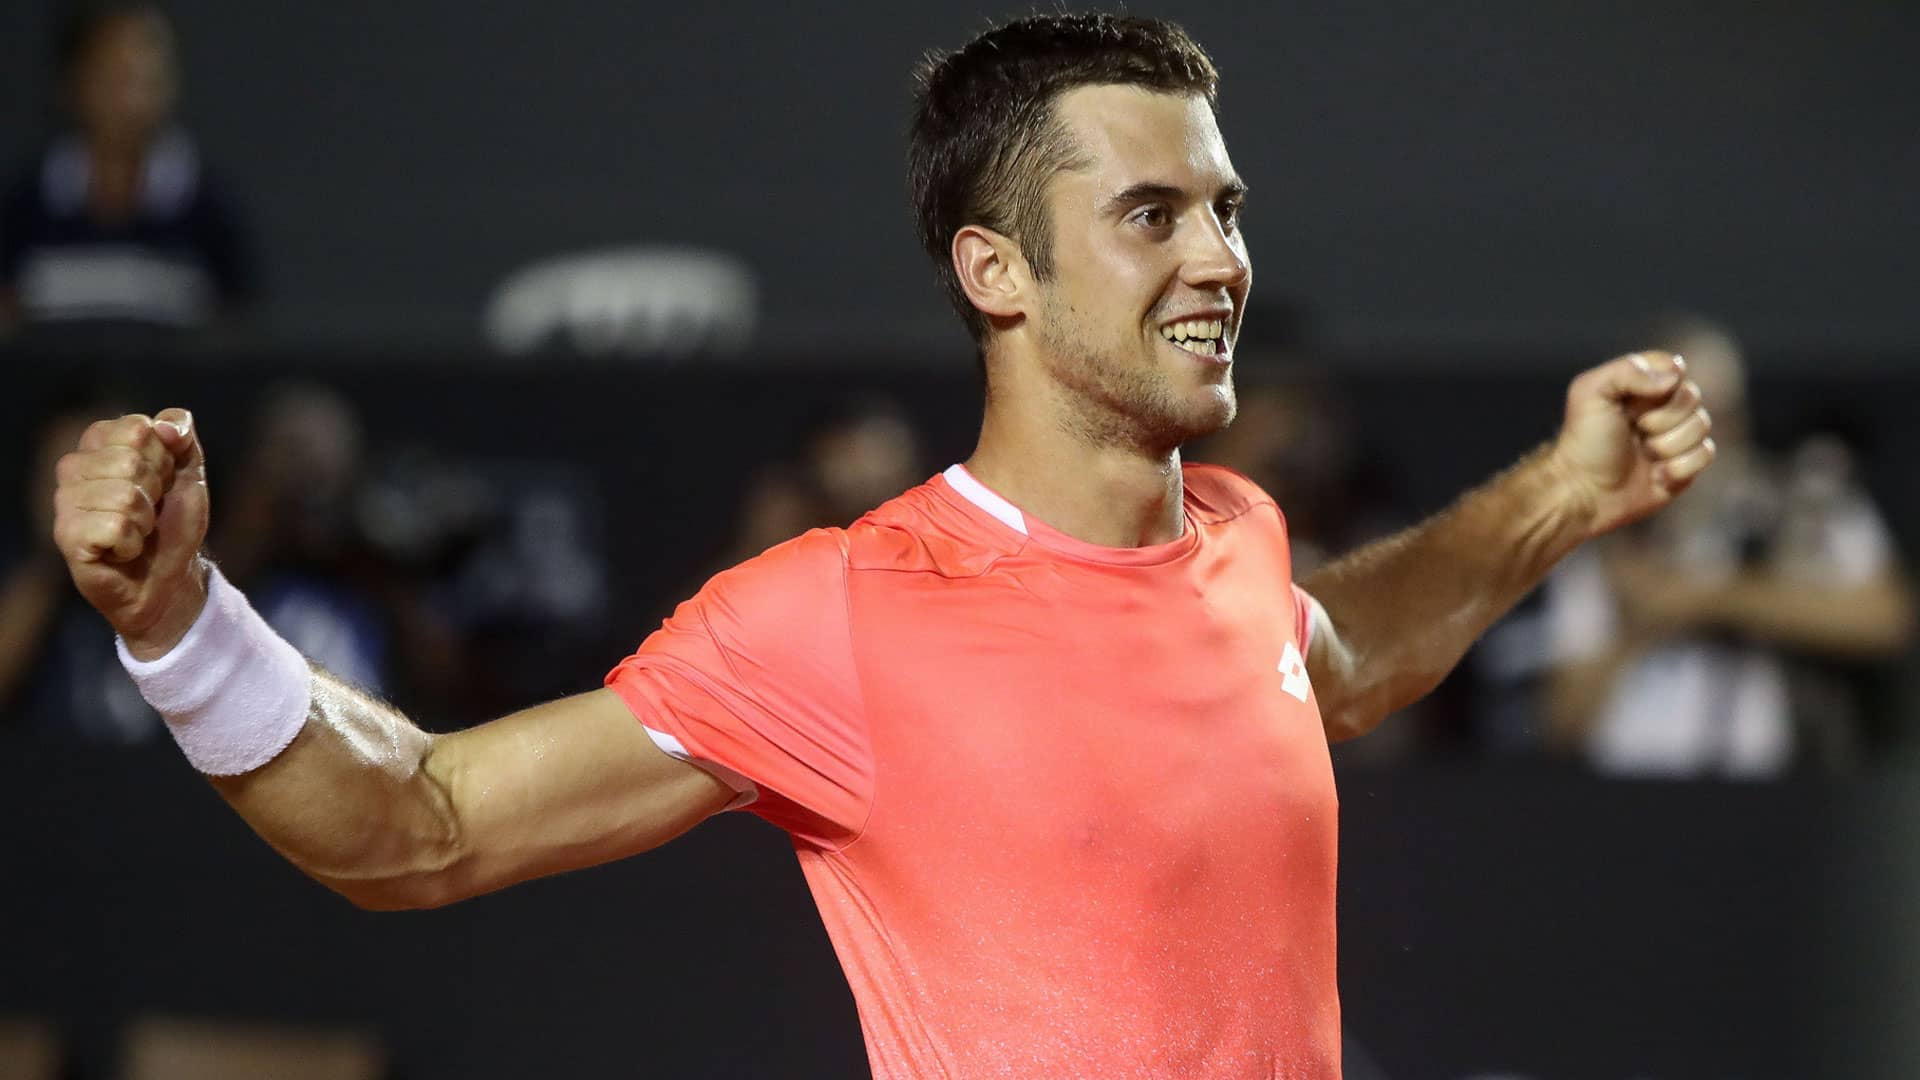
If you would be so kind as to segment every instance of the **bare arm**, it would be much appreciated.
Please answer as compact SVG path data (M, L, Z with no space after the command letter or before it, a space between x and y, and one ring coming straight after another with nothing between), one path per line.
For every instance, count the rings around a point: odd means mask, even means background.
M1321 603L1328 619L1316 628L1307 660L1330 740L1348 739L1368 732L1391 712L1413 702L1436 687L1480 634L1540 581L1548 569L1587 537L1588 514L1561 494L1562 480L1545 447L1431 519L1325 566L1302 584Z
M735 792L699 767L670 758L654 746L619 696L602 689L538 706L462 732L429 736L395 711L316 669L309 720L291 746L262 768L240 776L212 778L213 785L266 841L307 874L365 908L385 909L439 906L528 879L606 862L657 847L725 807Z
M1584 373L1569 388L1566 417L1558 438L1430 520L1334 562L1302 583L1325 610L1306 660L1330 741L1364 735L1391 712L1416 700L1436 686L1483 631L1539 582L1555 563L1584 540L1653 513L1680 492L1713 458L1709 419L1699 404L1699 387L1684 378L1684 365L1666 353L1625 356Z
M724 806L733 796L726 784L657 750L621 699L604 689L542 705L454 735L428 735L394 710L315 670L308 713L293 742L264 764L212 783L260 835L304 871L365 907L431 907L530 878L613 859L657 846ZM203 458L188 414L171 409L154 418L131 416L95 424L59 465L54 537L78 589L111 623L137 660L154 661L178 645L207 604L207 575L199 553L209 518Z
M1903 649L1911 637L1913 619L1912 602L1904 580L1890 573L1874 581L1847 588L1822 588L1767 575L1747 575L1738 579L1716 598L1708 616L1721 624L1782 646L1853 659L1882 659Z
M1866 661L1882 659L1901 651L1911 639L1914 617L1910 586L1896 568L1889 566L1867 578L1847 584L1820 584L1763 569L1747 569L1725 580L1701 580L1673 568L1650 553L1631 549L1615 552L1607 561L1608 573L1630 623L1637 624L1645 634L1657 637L1700 631L1729 631L1777 646L1839 658Z

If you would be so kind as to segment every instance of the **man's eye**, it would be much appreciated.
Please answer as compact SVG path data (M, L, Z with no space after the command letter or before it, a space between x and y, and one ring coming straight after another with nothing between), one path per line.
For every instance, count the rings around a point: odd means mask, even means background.
M1171 223L1171 217L1166 208L1161 206L1149 206L1138 211L1135 216L1136 222L1150 228L1163 228Z
M1242 216L1243 206L1239 201L1223 204L1218 213L1222 224L1230 231L1238 227Z

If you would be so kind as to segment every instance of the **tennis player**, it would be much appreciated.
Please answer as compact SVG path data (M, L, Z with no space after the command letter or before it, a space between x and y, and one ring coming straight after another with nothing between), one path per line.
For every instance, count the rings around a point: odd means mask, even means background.
M592 690L453 734L435 735L303 660L200 553L210 514L205 465L190 414L178 409L97 422L59 466L56 537L78 587L118 632L126 665L196 767L271 845L317 880L367 908L422 908L645 851L730 808L744 808L788 831L854 994L875 1077L1336 1078L1341 1070L1335 959L1336 797L1327 744L1363 733L1436 685L1480 632L1580 542L1658 510L1711 462L1709 419L1679 357L1653 352L1614 359L1572 379L1558 436L1430 520L1294 582L1284 517L1272 498L1236 473L1181 462L1180 446L1233 420L1233 360L1252 275L1240 218L1247 194L1215 121L1216 69L1176 25L1110 15L1044 15L1003 24L924 66L908 161L921 236L984 361L987 408L974 455L842 529L815 530L717 576Z

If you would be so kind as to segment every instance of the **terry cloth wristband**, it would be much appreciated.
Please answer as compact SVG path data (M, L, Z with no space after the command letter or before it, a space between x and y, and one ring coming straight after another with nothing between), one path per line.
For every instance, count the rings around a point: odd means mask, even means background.
M240 591L209 563L206 605L186 634L167 654L149 662L133 658L124 641L116 638L118 656L146 701L160 713L190 763L200 772L214 776L237 775L261 767L287 747L305 724L311 699L311 670L297 649L273 631Z

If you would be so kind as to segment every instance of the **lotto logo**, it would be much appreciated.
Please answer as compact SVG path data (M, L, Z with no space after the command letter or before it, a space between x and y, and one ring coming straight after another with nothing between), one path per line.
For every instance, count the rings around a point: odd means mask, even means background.
M1293 642L1288 641L1277 669L1283 675L1282 690L1302 703L1306 702L1310 689L1310 684L1303 658Z

